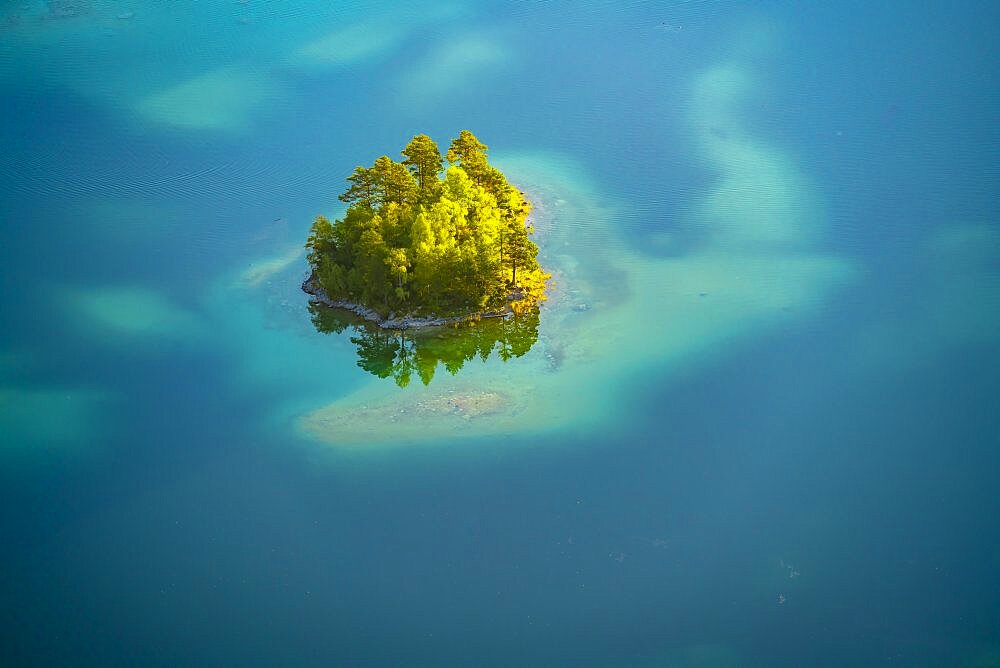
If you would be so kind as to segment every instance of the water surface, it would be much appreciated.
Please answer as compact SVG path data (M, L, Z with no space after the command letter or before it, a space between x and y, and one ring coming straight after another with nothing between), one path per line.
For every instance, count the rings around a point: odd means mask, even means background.
M0 4L0 213L5 220L0 291L0 531L0 662L6 665L349 664L788 666L795 665L1000 665L1000 508L995 496L1000 292L997 57L1000 14L991 2L936 9L901 3L467 3L421 8L326 2L238 3L33 0ZM492 160L533 199L542 263L555 274L551 295L535 318L461 336L393 341L315 321L299 288L306 267L302 246L314 214L339 215L343 176L422 131L444 143L466 127L489 144Z

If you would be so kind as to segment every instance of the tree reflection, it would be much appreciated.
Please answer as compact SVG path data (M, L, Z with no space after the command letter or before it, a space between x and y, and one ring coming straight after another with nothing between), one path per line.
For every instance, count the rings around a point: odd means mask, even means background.
M356 346L359 367L380 378L392 378L399 387L406 387L415 374L425 386L431 382L439 366L454 376L468 362L477 357L485 361L495 352L503 362L525 355L538 339L539 309L534 307L505 318L490 318L458 325L406 331L380 329L349 312L311 303L309 307L313 324L319 332L329 334L349 333L351 342Z

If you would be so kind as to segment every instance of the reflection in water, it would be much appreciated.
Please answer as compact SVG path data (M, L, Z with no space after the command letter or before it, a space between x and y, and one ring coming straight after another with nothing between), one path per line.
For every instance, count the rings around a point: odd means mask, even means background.
M453 376L469 361L478 356L484 362L494 353L504 362L527 353L538 339L539 309L535 307L521 313L502 318L490 318L457 325L409 331L381 329L346 311L310 303L309 308L314 326L319 332L340 334L348 330L352 335L349 340L356 346L359 367L380 378L392 378L399 387L406 387L415 373L425 385L430 383L440 363Z

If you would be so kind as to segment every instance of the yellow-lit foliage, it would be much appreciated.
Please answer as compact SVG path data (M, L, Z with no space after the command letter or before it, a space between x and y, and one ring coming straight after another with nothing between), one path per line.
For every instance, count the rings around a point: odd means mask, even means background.
M307 242L308 258L319 283L331 298L362 304L381 313L438 314L472 313L509 306L519 314L543 298L546 275L537 264L538 247L530 240L531 228L525 223L532 207L521 192L509 184L503 174L488 163L487 148L470 132L464 129L446 154L450 165L441 179L442 159L437 145L426 135L416 135L402 152L406 160L398 163L383 155L370 167L357 166L347 179L350 186L339 198L350 205L343 218L332 223L322 216L317 217Z

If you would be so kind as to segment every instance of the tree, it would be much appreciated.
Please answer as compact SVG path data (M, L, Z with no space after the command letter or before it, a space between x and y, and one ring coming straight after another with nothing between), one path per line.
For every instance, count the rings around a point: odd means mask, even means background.
M308 251L307 259L312 264L316 264L324 257L332 253L336 248L334 227L326 217L319 215L315 219L313 224L310 229L310 235L307 240L306 247Z
M359 288L365 303L379 305L388 310L389 305L389 295L393 292L393 288L386 261L388 250L376 227L363 232L356 248L355 266L359 269L362 282Z
M365 205L371 207L375 196L375 189L372 171L362 166L357 166L347 180L351 185L346 192L338 196L338 199L346 203L353 203L359 201Z
M457 164L477 183L481 185L487 180L489 169L487 158L488 147L477 139L473 133L467 130L462 130L457 138L453 140L447 153L448 164Z
M407 281L408 275L409 258L406 249L400 248L390 248L385 258L389 273L395 285L395 296L398 301L403 302L408 295L404 287Z
M375 161L371 171L374 195L380 206L391 203L402 204L408 204L415 201L417 188L413 176L403 164L393 161L387 156L382 156Z
M506 257L511 270L511 276L510 283L512 287L518 287L517 273L519 268L524 272L538 270L537 258L538 246L530 240L529 235L533 230L520 219L509 219L506 228Z
M403 162L409 169L416 179L420 190L424 191L438 186L438 176L442 168L442 156L436 143L428 135L420 134L413 137L401 153L407 158Z

